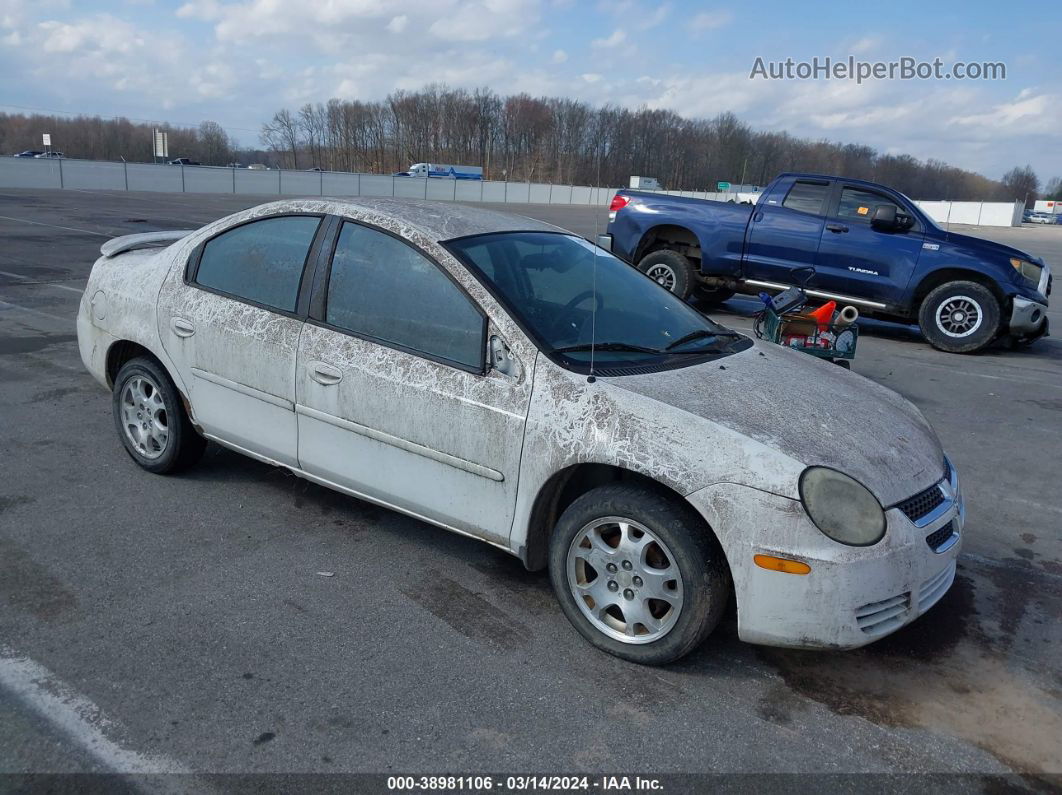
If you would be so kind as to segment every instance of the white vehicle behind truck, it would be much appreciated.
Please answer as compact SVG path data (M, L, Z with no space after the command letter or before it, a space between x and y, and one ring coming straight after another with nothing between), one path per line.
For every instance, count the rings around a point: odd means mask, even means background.
M424 178L442 178L476 180L483 180L483 167L476 166L430 163L415 163L405 172L399 172L394 176L402 176Z

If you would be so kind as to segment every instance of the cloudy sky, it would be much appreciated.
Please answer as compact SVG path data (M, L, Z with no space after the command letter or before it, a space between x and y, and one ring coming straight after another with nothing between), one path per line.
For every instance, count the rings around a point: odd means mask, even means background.
M279 108L336 98L378 99L397 88L414 89L433 81L467 87L487 85L499 92L573 96L591 102L669 108L686 115L710 116L729 109L759 129L785 130L800 136L869 144L883 150L936 158L998 178L1013 165L1030 163L1044 180L1062 173L1062 67L1059 60L1062 5L1055 3L823 3L759 0L728 4L651 0L217 0L0 0L0 110L41 109L196 124L205 118L219 121L243 144L256 144L259 125ZM954 62L1003 61L1007 70L1006 80L850 81L749 79L754 62L849 57L870 61L941 57L947 69Z

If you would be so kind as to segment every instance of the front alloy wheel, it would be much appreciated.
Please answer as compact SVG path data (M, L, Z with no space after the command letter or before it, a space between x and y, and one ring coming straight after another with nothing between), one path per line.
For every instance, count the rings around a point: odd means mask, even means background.
M961 353L971 353L982 349L991 343L1001 329L1001 309L999 301L989 288L979 283L963 280L943 284L932 290L923 300L919 313L919 325L925 338L937 349L948 352Z
M681 577L668 546L644 525L625 517L606 517L586 524L573 540L567 556L568 585L580 609L594 627L602 633L623 643L638 644L650 643L664 636L673 628L682 609L683 597Z
M696 648L718 624L730 596L730 579L725 557L713 533L688 503L648 484L616 483L591 489L573 501L562 514L550 538L549 567L551 581L562 610L576 630L594 646L629 661L650 665L664 664L680 658Z

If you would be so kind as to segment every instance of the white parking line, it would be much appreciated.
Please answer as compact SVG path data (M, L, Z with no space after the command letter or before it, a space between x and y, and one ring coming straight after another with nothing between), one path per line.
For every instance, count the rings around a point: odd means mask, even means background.
M121 727L105 715L101 708L54 676L48 669L25 656L17 655L9 649L0 648L0 685L108 770L122 774L142 774L189 773L188 768L176 761L161 755L140 753L123 747L106 735Z
M84 229L52 224L25 219L5 216L0 215L0 219L5 220L60 229L93 235L110 239L116 235L103 233Z
M28 277L18 274L4 271L0 271L0 275L21 280L30 284L38 284L66 290L79 294L83 294L84 290L68 286L46 281L33 280Z
M70 324L75 323L74 317L62 317L38 310L10 303L0 300L0 307L19 310L59 321L65 324Z

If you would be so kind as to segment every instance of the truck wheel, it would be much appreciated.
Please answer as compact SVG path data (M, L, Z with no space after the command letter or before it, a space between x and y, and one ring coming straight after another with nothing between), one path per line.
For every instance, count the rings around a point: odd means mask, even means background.
M1001 311L999 303L995 296L987 287L973 281L955 281L939 286L930 292L923 301L919 313L919 325L923 334L933 347L946 352L961 353L971 353L983 349L997 336L1001 322Z
M710 530L704 527L691 507L645 487L629 484L599 486L576 499L561 515L550 540L549 569L552 585L565 615L581 635L597 648L632 662L648 665L660 665L676 660L696 648L718 624L730 596L730 579L723 552Z
M659 284L685 301L690 295L694 281L694 269L691 263L683 254L670 250L663 249L651 252L641 259L638 265L639 269Z
M728 300L735 294L734 290L726 288L718 287L712 288L701 286L695 289L695 297L702 303L713 306L718 305Z

